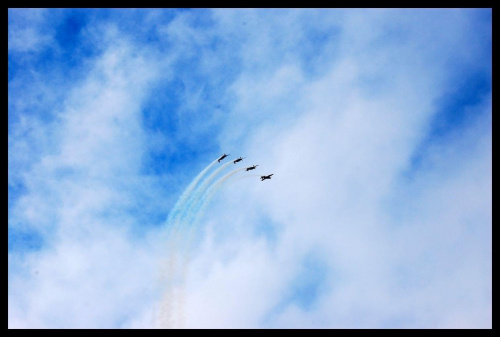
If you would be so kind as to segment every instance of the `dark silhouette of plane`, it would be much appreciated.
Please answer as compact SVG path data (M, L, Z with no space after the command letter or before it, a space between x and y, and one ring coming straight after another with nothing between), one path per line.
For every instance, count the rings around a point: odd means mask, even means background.
M218 159L219 164L220 162L220 161L227 157L229 154L228 155L224 154Z
M263 181L267 179L271 179L271 176L274 174L272 174L265 176L261 176L261 181Z
M259 165L254 165L251 167L246 168L246 171L253 170Z
M233 164L237 164L235 163L242 161L244 158L239 157L239 158L233 161Z

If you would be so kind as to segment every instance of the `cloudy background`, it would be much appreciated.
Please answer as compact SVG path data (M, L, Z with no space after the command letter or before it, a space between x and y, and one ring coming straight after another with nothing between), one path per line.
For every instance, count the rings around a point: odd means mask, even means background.
M8 319L10 328L155 328L156 306L163 288L157 274L165 257L165 219L183 190L201 170L224 152L247 158L240 165L260 164L254 173L275 175L262 183L256 176L231 180L216 196L196 230L197 237L185 283L184 328L492 328L492 209L491 10L160 10L10 9L8 20L8 159L9 164L8 217Z

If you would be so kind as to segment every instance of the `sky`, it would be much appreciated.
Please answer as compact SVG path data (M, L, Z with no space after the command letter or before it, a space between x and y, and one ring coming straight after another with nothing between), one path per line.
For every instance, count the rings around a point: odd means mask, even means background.
M159 304L166 286L160 271L173 254L167 247L170 211L196 176L223 153L230 154L223 163L245 156L244 160L223 170L258 165L255 171L237 173L222 184L192 227L193 241L182 279L182 301L172 307L181 328L492 328L492 10L484 9L8 9L8 328L158 328ZM259 176L273 173L272 179L261 182Z

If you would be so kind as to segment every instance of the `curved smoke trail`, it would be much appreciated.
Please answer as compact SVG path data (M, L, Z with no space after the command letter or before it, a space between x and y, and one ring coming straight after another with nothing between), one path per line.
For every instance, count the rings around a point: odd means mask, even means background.
M181 227L180 229L182 215L192 194L196 187L206 174L219 160L217 158L197 175L184 191L170 212L167 219L166 224L168 232L167 247L167 259L159 277L165 281L165 288L160 302L160 306L158 312L158 322L160 327L167 328L182 327L184 320L183 308L184 306L184 280L187 269L185 267L185 257L181 255L183 241ZM179 275L179 269L181 274Z
M233 171L229 173L222 177L218 180L202 195L201 194L200 200L195 210L194 214L194 218L189 227L193 228L197 226L196 225L205 212L205 211L216 192L220 190L224 183L229 180L232 176L241 171L245 170L247 168L241 168Z
M216 159L211 163L202 171L197 175L184 191L170 212L167 219L167 225L172 223L175 218L179 215L180 210L184 208L183 206L189 198L196 186L206 173L214 166L218 159Z
M160 327L169 328L182 328L185 320L184 316L185 296L185 280L187 276L188 266L190 258L189 254L192 240L196 226L216 192L222 187L225 182L238 172L246 169L244 168L236 169L215 181L220 172L229 166L232 162L224 164L210 175L204 178L207 173L216 163L216 159L194 178L174 206L167 219L168 236L167 245L167 260L165 264L165 282L166 286L161 300L158 315Z
M183 223L189 223L193 218L196 215L200 199L202 198L208 188L213 182L219 173L233 162L228 162L216 170L209 176L205 179L203 181L200 186L193 191L192 196L189 197L183 210L179 216Z
M179 211L176 221L178 225L177 235L180 239L174 240L178 245L176 249L179 257L178 266L178 270L180 279L177 290L177 295L173 299L177 304L177 309L175 312L178 317L174 321L178 327L182 327L185 320L183 312L185 304L185 282L188 272L192 242L194 223L199 220L200 216L198 216L200 201L204 200L204 194L208 191L212 191L209 188L220 172L233 163L228 162L216 170L201 183L192 193ZM179 225L182 225L182 232Z
M181 267L183 271L182 270L182 275L186 276L189 263L191 250L190 249L193 243L195 231L197 224L200 220L209 204L216 192L220 190L224 183L227 181L234 175L238 172L246 169L244 168L240 168L229 173L219 179L208 188L201 196L197 206L192 212L194 215L192 220L187 225L187 231L185 241L185 254L182 254L185 258L184 262Z

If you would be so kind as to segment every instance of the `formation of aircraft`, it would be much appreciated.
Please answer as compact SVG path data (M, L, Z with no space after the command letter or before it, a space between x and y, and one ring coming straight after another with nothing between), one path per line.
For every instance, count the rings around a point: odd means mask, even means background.
M263 181L267 179L271 179L272 174L269 175L265 175L261 176L261 181ZM243 160L245 158L239 157L233 161L233 164L235 164ZM218 160L219 163L229 155L224 153ZM248 167L247 166L246 171L254 170L258 165L254 165L250 167Z
M220 162L220 161L227 157L229 154L227 155L224 153L218 160L219 164Z

